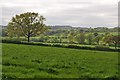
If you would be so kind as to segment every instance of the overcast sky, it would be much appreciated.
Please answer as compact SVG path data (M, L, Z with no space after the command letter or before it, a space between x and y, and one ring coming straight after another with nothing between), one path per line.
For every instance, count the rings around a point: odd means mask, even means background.
M0 4L0 6L2 10L2 16L0 16L0 17L2 20L2 25L7 25L11 18L17 14L28 12L37 12L42 15L46 18L46 22L44 22L48 25L70 25L76 27L84 26L93 27L105 26L106 27L114 27L118 26L118 1L120 0L18 0L2 0Z

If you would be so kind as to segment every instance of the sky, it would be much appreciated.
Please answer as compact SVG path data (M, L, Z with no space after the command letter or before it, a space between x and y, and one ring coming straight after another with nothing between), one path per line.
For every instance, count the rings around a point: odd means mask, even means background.
M70 25L74 27L114 27L118 26L118 1L120 0L1 0L0 7L0 19L3 21L0 24L5 25L7 25L11 18L17 14L19 14L27 12L36 12L42 15L46 18L45 24L50 25Z

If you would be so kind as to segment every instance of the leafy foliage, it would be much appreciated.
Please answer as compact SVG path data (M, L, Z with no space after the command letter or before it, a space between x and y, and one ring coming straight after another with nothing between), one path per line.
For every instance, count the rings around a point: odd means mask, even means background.
M85 33L80 33L75 37L77 42L81 44L84 44L85 40Z
M37 13L32 12L34 13L28 12L26 13L22 13L24 14L17 15L14 17L12 19L9 23L7 29L8 36L12 37L13 36L19 36L17 37L22 36L26 36L24 37L28 38L28 43L29 41L29 37L35 36L39 35L43 33L48 29L44 23L43 23L45 20L45 18Z

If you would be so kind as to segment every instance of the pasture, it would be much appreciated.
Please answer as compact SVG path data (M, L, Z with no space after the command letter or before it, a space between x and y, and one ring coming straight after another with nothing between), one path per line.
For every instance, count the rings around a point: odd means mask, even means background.
M60 48L52 47L38 46L14 44L9 44L3 43L2 46L3 46L2 51L2 64L3 78L114 78L118 77L118 53L116 52L106 52L102 51L86 50L76 49Z

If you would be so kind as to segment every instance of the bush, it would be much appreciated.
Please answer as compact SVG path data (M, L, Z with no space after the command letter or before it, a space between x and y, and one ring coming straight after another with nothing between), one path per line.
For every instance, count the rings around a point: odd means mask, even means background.
M38 42L44 42L48 40L48 38L46 37L42 37L36 38L32 37L31 40L31 41Z
M67 44L68 45L62 44L50 43L46 43L40 42L42 43L38 42L40 43L29 42L31 43L25 42L16 41L10 40L2 40L2 43L9 43L18 44L31 45L44 46L50 46L55 47L68 48L81 49L90 50L94 50L107 51L114 51L119 52L120 50L120 49L117 50L109 48L110 47L105 46L101 46L99 45L94 47L86 46L73 45Z
M21 44L21 42L16 40L2 40L2 43L10 43Z
M37 38L31 38L31 41L38 42L39 42L39 39Z
M92 47L84 46L72 45L68 45L67 48L71 48L80 49L84 49L93 50L93 48Z
M108 46L103 46L99 45L94 47L96 48L94 49L98 50L102 50L106 51L111 50Z

